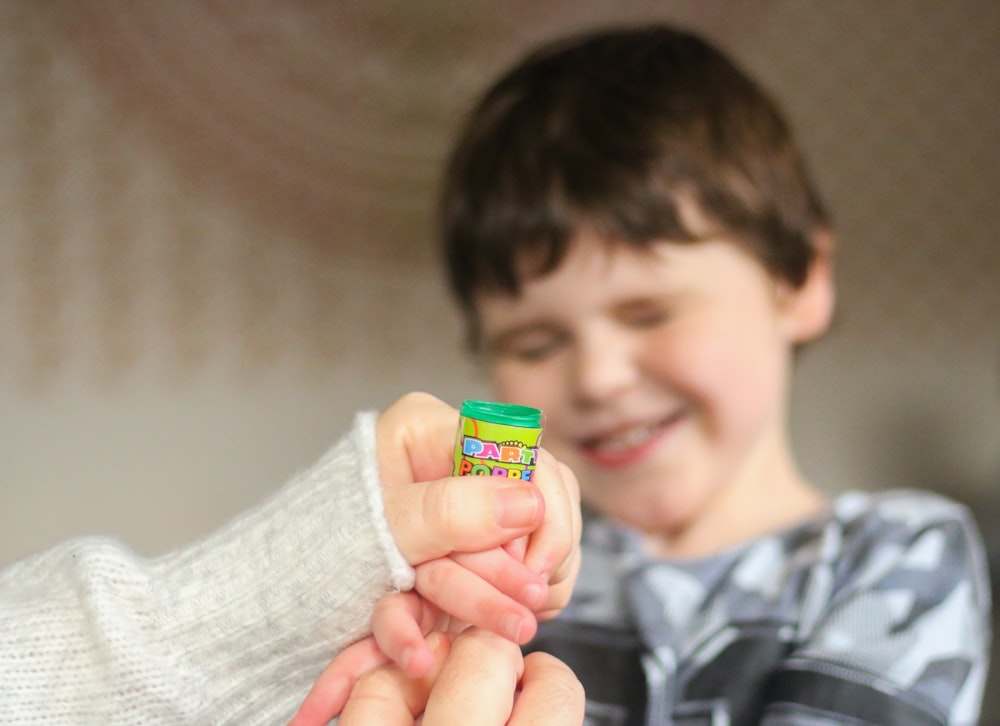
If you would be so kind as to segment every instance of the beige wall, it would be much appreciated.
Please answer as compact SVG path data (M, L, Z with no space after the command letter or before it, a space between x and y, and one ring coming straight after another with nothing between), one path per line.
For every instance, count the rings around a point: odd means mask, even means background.
M1000 154L995 126L1000 115L1000 6L991 0L883 0L629 3L601 2L432 3L380 2L294 3L260 0L237 3L1 0L0 10L0 564L72 535L107 532L153 554L209 531L318 456L361 406L382 406L407 389L427 389L455 402L486 392L460 352L456 318L439 284L429 219L434 179L453 123L473 93L527 45L552 33L601 21L659 17L690 23L727 45L784 100L804 141L840 227L841 318L832 336L803 358L793 416L804 466L825 488L915 486L939 489L974 504L995 552L1000 475Z

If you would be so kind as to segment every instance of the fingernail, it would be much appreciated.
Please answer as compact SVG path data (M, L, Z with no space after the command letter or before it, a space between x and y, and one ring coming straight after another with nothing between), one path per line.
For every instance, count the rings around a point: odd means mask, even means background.
M494 503L496 523L505 528L519 528L528 526L534 523L539 510L540 495L537 490L529 486L516 486L497 490Z
M508 615L504 621L504 632L507 638L516 643L520 643L522 627L522 619L516 615Z

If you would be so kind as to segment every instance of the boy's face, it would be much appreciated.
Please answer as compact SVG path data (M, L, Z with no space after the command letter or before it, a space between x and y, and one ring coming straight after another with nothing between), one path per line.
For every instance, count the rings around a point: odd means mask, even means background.
M564 261L552 274L526 282L521 296L491 295L478 298L484 344L492 381L499 399L542 408L546 417L543 444L577 473L585 500L593 509L667 540L706 519L719 526L718 512L739 510L730 494L739 491L749 501L768 492L770 483L793 475L784 429L791 345L806 338L795 293L776 283L753 258L734 245L721 240L687 244L660 243L645 251L614 245L584 231L575 238Z

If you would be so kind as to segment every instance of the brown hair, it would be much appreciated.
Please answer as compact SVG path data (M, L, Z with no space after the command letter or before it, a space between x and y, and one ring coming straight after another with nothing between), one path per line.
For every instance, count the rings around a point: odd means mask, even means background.
M690 201L707 220L754 254L771 274L796 286L803 284L814 253L813 234L829 220L790 130L777 104L729 58L697 35L659 24L650 27L606 29L558 40L536 50L498 79L471 110L446 166L440 198L440 220L449 283L469 321L471 340L476 342L475 294L485 291L517 293L525 276L543 275L558 267L575 232L587 225L612 243L646 247L655 241L696 242L699 238L682 219L680 202Z

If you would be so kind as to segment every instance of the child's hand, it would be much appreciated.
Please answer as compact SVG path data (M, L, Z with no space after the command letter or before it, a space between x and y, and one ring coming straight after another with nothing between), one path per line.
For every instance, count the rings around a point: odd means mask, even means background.
M455 618L486 628L522 644L534 635L537 611L544 618L553 616L568 600L579 564L580 509L578 484L572 472L544 450L540 451L532 483L491 477L451 477L452 457L459 413L432 396L410 393L379 416L376 435L386 517L398 547L416 571L416 590L424 599ZM426 651L416 640L418 621L411 619L409 628L394 629L389 636L408 641L398 652L405 653L408 645Z
M574 474L545 451L540 449L533 482L491 477L450 477L459 416L456 410L428 394L407 394L380 415L376 427L376 441L386 515L400 551L414 565L455 552L477 552L507 543L519 536L534 533L525 556L525 564L537 573L554 576L577 546L579 535L579 489Z
M524 658L516 645L485 630L471 627L456 636L453 645L443 633L433 633L428 639L432 659L427 673L419 678L411 678L394 664L382 665L362 678L352 692L339 721L340 726L379 724L383 726L446 726L468 722L473 713L477 723L516 726L541 723L551 726L580 726L584 715L584 693L578 680L567 666L548 654L536 653ZM327 723L318 713L314 719L300 713L290 726Z
M580 509L576 476L546 452L540 451L533 483L487 477L449 477L459 413L436 399L424 394L409 394L380 416L376 433L387 520L400 550L416 571L414 592L388 594L377 603L372 622L373 636L359 641L339 654L318 679L293 724L324 724L341 710L358 678L392 659L410 677L425 676L435 660L425 636L433 631L457 632L469 624L481 626L517 643L526 643L534 634L539 620L555 616L569 600L579 566Z

